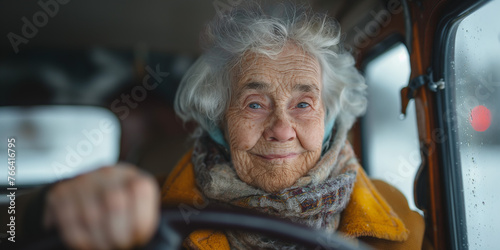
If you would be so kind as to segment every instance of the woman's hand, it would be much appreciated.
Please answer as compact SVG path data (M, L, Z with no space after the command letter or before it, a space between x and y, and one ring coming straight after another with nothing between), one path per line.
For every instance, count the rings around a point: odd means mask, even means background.
M137 245L147 243L152 237L156 230L159 219L159 188L154 178L129 165L119 165L112 167L105 167L97 170L57 184L49 190L47 197L44 218L44 228L56 227L60 233L63 240L70 248L91 249L128 248Z

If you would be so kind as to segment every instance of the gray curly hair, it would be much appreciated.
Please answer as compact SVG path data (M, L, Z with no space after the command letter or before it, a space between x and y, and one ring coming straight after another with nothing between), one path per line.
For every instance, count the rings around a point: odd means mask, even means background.
M336 124L348 129L352 126L356 118L365 112L367 103L366 94L366 85L363 77L355 67L355 61L352 55L344 49L342 44L339 24L325 14L314 13L309 6L297 6L289 3L270 6L264 8L254 1L242 4L224 15L218 17L208 24L202 39L205 46L205 52L189 69L182 80L176 95L175 110L184 122L194 120L206 131L211 131L219 128L229 104L231 89L231 71L240 61L246 52L261 53L272 58L280 53L288 42L292 42L317 59L321 65L323 86L322 99L326 111L325 124L334 119Z

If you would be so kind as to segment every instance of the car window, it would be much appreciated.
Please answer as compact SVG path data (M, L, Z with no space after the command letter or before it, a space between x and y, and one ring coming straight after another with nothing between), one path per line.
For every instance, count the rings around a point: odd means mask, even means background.
M402 43L397 43L381 54L367 63L364 68L365 76L368 87L368 106L366 114L362 119L363 155L363 163L370 177L383 180L398 188L404 194L408 201L411 209L416 210L413 193L413 184L416 172L421 162L414 103L412 100L407 109L406 117L401 116L400 90L407 85L410 74L410 64L408 51Z
M0 154L0 162L8 164L12 171L0 171L0 186L14 186L18 187L39 185L52 182L77 175L92 170L96 167L115 164L118 159L121 133L120 123L115 115L110 111L104 108L89 106L70 106L58 105L56 106L36 106L24 107L16 106L0 107L0 136L1 140L0 151L6 153ZM12 179L14 185L9 183Z
M461 179L463 190L455 190L463 195L465 214L464 220L466 227L468 247L472 249L491 249L498 248L497 238L500 233L500 217L498 213L500 205L500 196L497 191L500 174L500 46L500 17L497 12L500 8L500 1L493 1L486 4L462 20L454 30L450 46L447 52L445 79L448 85L449 100L451 117L451 122L446 123L455 138L453 147L458 157L456 166L461 170ZM455 207L462 204L450 204Z

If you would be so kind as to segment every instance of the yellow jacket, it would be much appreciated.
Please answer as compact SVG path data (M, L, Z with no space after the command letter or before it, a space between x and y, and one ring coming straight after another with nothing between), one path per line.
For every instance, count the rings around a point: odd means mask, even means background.
M406 199L397 189L382 181L370 180L362 169L359 169L356 182L348 205L342 213L338 232L349 238L357 238L369 245L378 249L421 249L424 235L424 220L420 214L409 209ZM182 158L163 184L161 192L163 204L171 205L180 204L200 205L204 203L202 196L196 185L193 166L191 162L191 151ZM213 230L199 230L190 234L183 244L190 249L231 249L224 232Z

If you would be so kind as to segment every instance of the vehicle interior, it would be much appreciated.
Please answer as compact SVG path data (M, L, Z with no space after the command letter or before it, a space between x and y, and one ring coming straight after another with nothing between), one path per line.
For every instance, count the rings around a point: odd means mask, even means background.
M199 36L206 22L240 4L243 0L125 1L73 1L53 0L49 7L36 1L0 0L0 104L0 163L8 162L9 139L14 138L17 152L15 185L21 194L29 190L121 161L132 163L164 180L176 163L192 145L190 138L196 124L183 124L174 112L173 104L177 88L184 73L203 51L199 44ZM425 238L429 247L436 249L492 249L497 247L495 236L500 235L500 217L494 212L500 205L495 179L499 176L500 146L500 37L500 1L414 0L307 0L317 11L326 12L340 23L346 48L352 52L368 86L368 110L352 129L348 137L362 165L371 178L380 179L394 186L404 194L411 209L419 212L425 219ZM8 203L6 196L10 183L7 169L0 172L1 203ZM270 234L280 237L313 237L306 232L293 236L284 236L271 230ZM239 227L220 219L218 227ZM6 239L4 230L0 234L0 246ZM208 219L222 215L213 210ZM156 85L145 84L151 78L155 79ZM273 220L262 224L272 228ZM203 218L200 223L216 224ZM302 243L308 245L307 239L298 239ZM166 228L162 235L172 234ZM350 247L341 243L338 248Z

